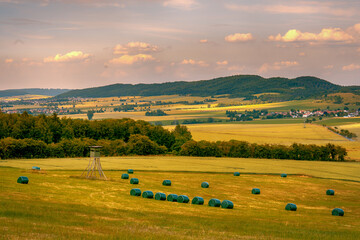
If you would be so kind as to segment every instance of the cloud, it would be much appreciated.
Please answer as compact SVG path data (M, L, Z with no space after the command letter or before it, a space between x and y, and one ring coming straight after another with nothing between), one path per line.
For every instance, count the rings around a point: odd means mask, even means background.
M92 55L84 53L81 51L73 51L63 55L59 54L53 57L51 56L43 59L45 63L58 62L71 62L88 61Z
M195 65L203 67L206 67L210 65L205 62L201 60L197 61L196 61L192 59L185 59L180 63L183 65Z
M5 59L5 61L4 62L9 64L14 62L14 59Z
M166 0L163 4L163 6L167 7L178 8L176 9L187 10L191 10L199 6L198 2L194 0Z
M296 14L303 15L318 14L316 15L322 14L335 16L342 17L349 17L354 16L359 14L359 11L354 8L348 7L347 3L342 3L338 1L335 3L319 1L320 2L311 1L307 2L303 1L283 1L283 3L279 3L273 4L261 4L263 5L255 4L251 5L231 4L225 4L225 8L233 11L252 12L259 13L263 12L271 14Z
M217 61L216 64L220 66L223 66L228 64L228 61L226 60L222 61Z
M302 56L306 56L306 53L305 52L301 52L297 55Z
M269 36L268 39L272 41L291 42L332 42L330 41L337 42L352 42L354 39L354 37L339 28L323 28L320 33L301 32L301 31L294 29L289 30L285 35L281 36L281 34L279 34L275 36Z
M208 40L206 39L202 39L198 42L203 43L208 43Z
M136 55L124 55L120 57L111 59L109 62L109 63L114 64L120 64L131 65L138 62L143 62L152 61L156 59L152 56L147 54L138 54Z
M358 64L348 64L350 65L343 66L342 69L344 71L352 71L360 69L360 65Z
M17 4L32 3L38 4L41 6L47 6L51 3L57 3L57 2L69 4L76 4L89 6L98 7L124 7L125 5L121 3L120 4L118 0L100 0L102 1L96 0L0 0L0 4L2 2Z
M240 33L234 33L236 34L231 34L225 37L225 41L230 42L244 42L248 41L253 40L253 37L251 33L242 34Z
M323 67L325 68L323 69L333 69L334 67L334 65L328 65Z
M155 52L159 51L159 47L148 43L142 42L130 42L124 45L120 44L119 44L114 47L113 55L114 54L137 54L142 53Z
M279 62L275 62L272 64L265 63L260 67L259 72L263 73L264 72L268 72L270 70L280 70L286 68L296 66L300 64L296 61L281 61Z

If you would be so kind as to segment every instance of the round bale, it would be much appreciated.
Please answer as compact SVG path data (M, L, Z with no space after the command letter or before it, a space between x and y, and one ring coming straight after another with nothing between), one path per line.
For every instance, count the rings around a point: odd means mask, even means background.
M182 203L188 203L189 201L189 197L188 197L185 195L179 195L177 199L177 202Z
M121 175L121 179L129 179L129 175L125 173Z
M202 182L201 185L202 188L209 188L209 183L207 182Z
M220 207L221 203L222 202L218 199L212 198L214 199L210 199L208 205L208 206L213 207Z
M141 190L137 188L133 188L135 189L131 189L130 194L132 196L141 196Z
M287 177L287 174L283 173L281 175L282 179L283 178Z
M234 176L240 176L240 172L234 172Z
M166 194L164 193L159 192L155 194L155 200L160 200L165 201L166 199Z
M252 190L252 194L260 194L260 189L258 188L253 188Z
M296 205L292 203L288 203L285 208L285 210L292 211L296 211L297 210L297 206Z
M228 200L223 200L222 204L221 202L221 207L224 208L229 209L233 209L234 206L232 202Z
M337 216L344 216L344 210L340 208L334 208L332 211L332 215Z
M127 173L128 171L128 174L133 174L134 172L134 170L132 169L128 169Z
M130 180L130 184L139 184L139 182L138 178L131 178Z
M167 201L173 202L177 202L178 195L176 194L169 194L167 197Z
M17 183L26 184L28 184L29 180L28 177L24 176L20 176L17 180Z
M192 199L192 204L203 205L204 203L204 199L201 197L197 197L199 196L195 197Z
M171 186L171 181L169 180L163 180L162 185L167 186Z
M335 191L331 189L329 189L326 191L326 195L334 195L335 193Z
M153 192L151 191L144 191L142 195L143 198L153 198L154 196Z

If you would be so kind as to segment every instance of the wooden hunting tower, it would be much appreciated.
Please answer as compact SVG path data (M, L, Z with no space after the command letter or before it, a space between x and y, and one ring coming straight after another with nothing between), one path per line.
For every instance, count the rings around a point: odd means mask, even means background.
M100 148L101 150L102 146L90 146L90 158L89 163L87 167L84 171L81 176L90 179L100 179L107 180L107 178L102 169L102 168L100 160Z

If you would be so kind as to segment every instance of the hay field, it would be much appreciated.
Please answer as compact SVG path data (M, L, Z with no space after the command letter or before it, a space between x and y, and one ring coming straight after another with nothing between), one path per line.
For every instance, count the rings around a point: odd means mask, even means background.
M319 125L313 124L307 124L304 129L304 124L299 123L297 124L212 124L190 125L186 125L192 134L194 140L227 141L232 140L247 141L252 143L265 144L279 144L290 145L293 143L314 144L323 145L329 143L336 144L345 147L348 151L348 158L355 160L360 160L360 142L356 141L350 141L343 137L334 133ZM175 126L166 126L167 129L173 129ZM349 128L347 124L345 128Z
M278 175L251 175L243 174L239 177L235 177L230 173L211 173L161 172L157 171L145 172L136 170L130 177L137 177L140 181L139 185L131 185L128 180L123 180L119 178L124 171L104 171L111 181L88 180L72 177L81 175L81 171L45 170L35 173L26 169L0 167L0 220L0 235L5 239L184 239L358 239L360 232L360 201L358 197L360 193L360 182L333 180L290 175L286 178L282 178ZM191 199L196 196L204 197L205 205L201 206L148 199L128 195L133 187L151 191L186 195ZM210 198L226 199L234 202L234 209L211 208L206 205ZM346 212L344 217L331 216L331 210L336 207L340 207ZM199 160L192 159L181 167L188 169L198 168ZM285 205L290 202L297 204L298 210L294 212L284 211ZM16 184L17 177L26 175L29 179L29 185ZM149 159L142 160L138 157L139 162L152 169L153 162ZM163 179L171 179L172 187L161 186ZM260 195L252 195L250 190L255 187L262 189ZM125 169L134 166L120 161L117 166ZM335 196L326 196L325 191L330 188L335 190ZM202 181L210 182L210 188L204 189L200 187ZM223 159L213 159L209 161L224 166ZM168 168L171 161L165 161L160 166ZM62 166L61 162L46 161L50 164ZM317 169L309 163L308 168Z

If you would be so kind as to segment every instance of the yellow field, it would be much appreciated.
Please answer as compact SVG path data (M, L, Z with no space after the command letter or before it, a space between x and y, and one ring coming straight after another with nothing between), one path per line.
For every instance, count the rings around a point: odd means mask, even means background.
M290 145L294 143L313 144L322 145L330 143L345 147L348 151L348 158L355 160L360 160L360 141L350 141L343 137L328 130L321 126L313 124L306 124L305 129L303 124L202 124L200 125L187 125L187 126L192 134L194 140L223 141L235 140L244 141L261 144L279 144ZM165 128L170 129L174 128L174 126L165 126ZM349 125L346 125L347 130Z
M324 178L353 180L360 181L360 162L331 162L309 161L286 160L264 159L240 158L193 157L173 156L125 156L123 157L101 157L102 168L106 171L115 170L136 169L136 171L165 172L169 171L180 172L227 173L232 173L236 171L243 173L276 174L284 173L306 175L314 176ZM12 167L24 169L30 169L34 166L40 166L42 170L82 170L86 168L89 158L56 158L54 159L26 159L0 160L0 167Z
M351 124L336 126L340 129L345 129L349 130L349 131L354 133L358 136L356 140L359 141L360 141L360 123L353 123L355 124Z

